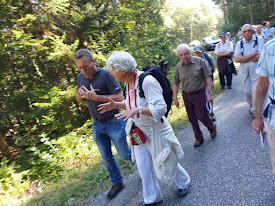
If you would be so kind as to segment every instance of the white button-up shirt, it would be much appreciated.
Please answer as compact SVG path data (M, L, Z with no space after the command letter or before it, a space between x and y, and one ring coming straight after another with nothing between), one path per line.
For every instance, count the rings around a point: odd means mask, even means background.
M275 99L275 39L274 39L272 40L271 40L266 43L263 51L258 62L258 65L257 72L261 74L259 75L263 77L268 77L269 81L269 85L268 94L274 101ZM275 106L274 104L270 104L268 114L267 120L273 129L275 129ZM270 103L270 99L268 97L268 104Z

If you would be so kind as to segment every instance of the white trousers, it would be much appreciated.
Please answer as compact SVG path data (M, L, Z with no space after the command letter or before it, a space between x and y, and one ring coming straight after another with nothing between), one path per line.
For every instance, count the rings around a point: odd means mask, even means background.
M247 101L249 104L249 108L252 113L255 113L255 99L256 87L258 82L259 76L260 75L256 73L257 63L258 62L249 62L245 63L242 63L239 68L239 74L241 78L241 85L245 96Z
M269 150L271 158L272 165L273 169L273 173L275 177L275 130L270 126L271 125L267 123L268 133L268 140L267 138Z
M143 192L144 202L145 204L149 204L161 201L163 198L155 173L152 160L151 153L151 144L152 143L148 142L146 144L136 145L134 146L136 162L137 166L142 182ZM187 187L190 181L190 178L188 174L180 164L178 162L177 166L177 170L176 173L175 182L178 189L183 189Z

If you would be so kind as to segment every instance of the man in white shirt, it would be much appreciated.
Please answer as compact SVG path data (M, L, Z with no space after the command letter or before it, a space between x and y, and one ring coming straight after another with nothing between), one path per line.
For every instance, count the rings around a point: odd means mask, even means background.
M228 89L231 89L232 85L232 73L235 68L231 67L233 62L232 61L231 54L233 51L233 44L229 41L226 40L226 36L225 32L220 34L221 42L217 44L216 45L214 52L218 58L217 60L217 64L219 73L220 83L220 88L223 89L224 89L225 85L225 80L224 76L226 76L226 82Z
M252 25L248 24L244 24L242 28L242 34L243 38L237 43L235 54L235 61L240 63L239 72L241 79L241 85L247 101L249 104L249 110L254 119L255 111L255 95L257 83L260 75L256 73L257 63L264 46L264 40L262 37L253 35L253 30Z
M274 102L275 96L274 90L275 84L275 43L275 39L267 42L262 53L258 62L258 71L260 72L260 76L256 91L256 104L255 119L252 125L254 130L259 134L260 132L264 133L263 131L264 127L263 108L267 93L269 97L269 103L266 108L264 112L265 119L267 127L268 138L267 138L273 169L273 173L275 176L275 106Z

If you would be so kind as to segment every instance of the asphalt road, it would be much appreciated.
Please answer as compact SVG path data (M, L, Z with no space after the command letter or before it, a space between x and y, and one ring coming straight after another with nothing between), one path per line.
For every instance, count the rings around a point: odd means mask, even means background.
M207 129L201 125L205 141L199 148L193 148L194 136L190 124L178 134L178 138L183 148L185 155L182 165L190 175L191 180L189 193L183 198L177 198L176 193L177 189L175 185L167 185L159 182L164 198L162 206L275 206L275 184L267 144L263 149L260 145L260 141L259 137L252 129L251 124L253 120L248 110L248 105L242 92L240 87L239 76L234 76L231 90L225 89L225 91L214 100L214 112L217 118L216 124L218 133L216 139L212 140ZM123 190L116 198L109 200L106 198L107 191L97 196L90 201L86 206L135 206L143 201L141 180L137 171L131 175L123 179L126 186Z

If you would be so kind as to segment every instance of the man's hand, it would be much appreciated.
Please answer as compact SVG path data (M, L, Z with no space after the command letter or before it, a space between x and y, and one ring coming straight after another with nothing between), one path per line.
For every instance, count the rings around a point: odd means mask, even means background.
M252 61L257 62L260 57L261 54L257 52L256 51L257 54L252 58L249 60Z
M206 98L207 96L207 102L211 102L213 99L212 94L211 93L207 93Z
M253 129L259 134L261 130L262 132L264 128L264 122L262 118L257 118L256 120L255 118L252 124Z
M79 94L79 90L80 90L78 86L75 87L76 93L76 98L78 102L81 102L85 99L82 98L80 92Z
M78 90L81 97L86 99L95 100L96 100L98 95L96 93L91 83L90 85L90 90L91 88L90 92L86 87L82 85L80 89Z
M105 103L98 105L98 110L100 114L102 114L108 111L110 111L116 108L117 108L117 103L115 102L110 98L109 97L110 102L106 103Z
M177 98L174 98L174 102L176 107L179 108L179 103Z

